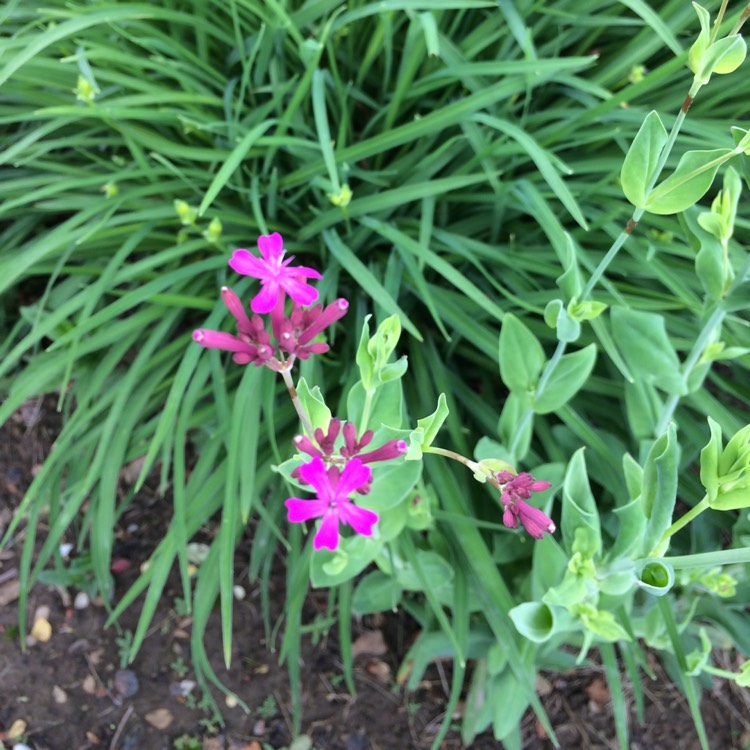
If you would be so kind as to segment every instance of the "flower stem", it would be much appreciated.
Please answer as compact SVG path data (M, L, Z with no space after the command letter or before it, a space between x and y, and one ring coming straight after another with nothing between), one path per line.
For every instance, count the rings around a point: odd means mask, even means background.
M730 680L734 680L738 677L738 673L722 669L707 664L702 666L702 671L710 674L715 676L725 678Z
M430 446L423 449L423 452L430 453L443 456L459 462L466 466L474 471L478 468L477 464L464 456L454 451L433 446Z
M501 486L494 476L482 470L480 464L454 451L433 446L422 449L424 453L429 453L446 457L456 461L464 465L475 474L480 474L486 477L486 481L501 490Z
M719 29L725 15L728 4L728 0L722 0L721 6L715 20L713 28L710 35L710 43L713 43L716 39Z
M687 390L687 381L692 371L698 362L711 338L721 325L725 316L726 312L721 305L716 305L711 315L703 327L691 350L682 368L683 383ZM680 400L680 394L671 394L665 403L654 431L656 437L661 436L666 430Z
M698 362L715 331L719 330L727 313L721 301L715 304L712 312L702 329L682 367L683 379L686 386L691 372ZM654 432L656 438L664 433L676 409L680 399L679 395L673 394L666 401ZM750 272L750 256L747 256L742 270L737 276L725 295L729 294L740 285L745 283Z
M728 36L732 36L739 33L740 29L748 18L750 18L750 4L748 4L743 11L734 27L733 27Z
M750 547L745 547L721 550L713 552L692 554L688 555L669 557L664 557L663 560L671 565L675 570L691 568L710 568L716 566L750 563Z
M302 405L293 382L290 370L291 368L290 367L280 370L280 372L288 391L293 404L297 412L305 432L312 438L314 433L311 423Z
M361 436L367 429L372 406L372 401L375 390L365 390L365 398L362 415L359 426L360 434Z
M663 548L666 542L676 533L684 527L701 513L709 507L709 500L707 494L701 501L676 521L666 530L657 546L657 549ZM652 556L659 556L657 555L649 555Z
M666 143L659 157L645 193L647 197L653 189L669 156L686 117L689 108L703 84L698 79L694 78L684 103L676 117ZM633 232L645 209L637 207L631 218L592 273L580 296L580 301L584 301L591 293L628 238ZM567 342L559 341L551 359L547 362L536 387L536 398L541 395L567 349ZM522 436L534 413L532 407L527 407L518 424L509 447L510 452L514 455Z

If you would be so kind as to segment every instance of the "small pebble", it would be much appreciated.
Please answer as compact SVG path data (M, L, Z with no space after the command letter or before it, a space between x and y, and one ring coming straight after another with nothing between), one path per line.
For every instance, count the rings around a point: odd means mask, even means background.
M233 596L239 601L243 601L246 596L246 592L243 587L239 585L235 585L233 588Z
M90 599L88 594L84 591L80 591L76 594L73 605L76 610L82 610L87 608L90 603Z
M34 620L41 619L39 618L49 620L51 612L49 606L45 605L41 605L35 609Z
M119 670L115 673L114 682L115 690L122 696L126 698L133 696L138 692L139 688L138 679L132 670L123 669L125 670Z
M56 685L52 688L53 701L58 704L63 704L67 702L68 698L67 694L64 689Z
M160 730L164 730L170 726L174 718L173 714L168 709L160 708L145 714L144 719L152 726Z
M42 617L37 617L31 630L31 636L38 642L45 642L49 641L52 635L52 626L46 618Z
M169 688L170 695L174 697L186 697L192 692L196 685L195 681L189 680L181 680L183 681L170 683Z
M88 694L92 695L96 692L97 686L95 678L91 675L87 675L83 680L81 684L83 691Z
M22 719L18 719L12 722L10 727L5 734L6 737L10 739L22 736L26 732L27 726L27 722Z
M203 543L191 543L187 545L187 557L188 561L196 565L202 564L208 556L210 549L208 545Z
M122 573L130 567L130 561L124 558L117 558L111 562L110 567L110 571L115 574Z

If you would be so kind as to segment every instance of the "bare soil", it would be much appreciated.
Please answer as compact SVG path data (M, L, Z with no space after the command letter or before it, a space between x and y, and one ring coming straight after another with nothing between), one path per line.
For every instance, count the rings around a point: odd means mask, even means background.
M265 640L257 589L246 583L247 597L236 602L232 668L224 669L218 611L214 613L205 640L210 660L220 679L249 705L250 713L227 704L220 692L215 694L223 710L220 722L202 704L198 688L183 696L193 676L189 644L191 618L177 612L178 587L168 588L136 662L121 671L122 634L135 629L139 611L132 607L120 620L119 629L103 629L107 611L95 601L80 610L72 606L76 593L38 584L29 596L29 622L40 607L47 607L52 637L21 652L18 628L17 590L18 544L0 553L0 747L22 742L34 750L173 750L263 750L286 747L292 740L291 706L288 676ZM413 695L394 684L394 676L415 626L402 614L353 622L353 637L377 653L358 655L355 670L356 696L350 696L344 687L337 638L305 639L302 657L303 731L319 750L424 750L430 747L443 716L450 664L437 665ZM616 749L612 710L603 670L595 668L563 674L546 674L539 685L543 703L563 749ZM54 439L59 423L51 401L27 403L0 431L0 536ZM641 726L631 714L631 750L691 750L699 748L689 711L679 691L660 670L658 681L645 680L646 722ZM172 513L168 502L147 491L129 508L117 533L117 554L131 566L117 575L117 595L125 592L163 533ZM750 745L750 692L719 681L703 696L702 709L712 750L746 750ZM527 714L522 724L525 750L548 750L553 747L533 714ZM304 612L309 621L324 607L323 597L312 594ZM444 750L463 748L457 726L442 743ZM471 744L477 750L501 747L488 733ZM277 612L283 596L283 569L274 579ZM21 740L9 737L13 725L24 728Z

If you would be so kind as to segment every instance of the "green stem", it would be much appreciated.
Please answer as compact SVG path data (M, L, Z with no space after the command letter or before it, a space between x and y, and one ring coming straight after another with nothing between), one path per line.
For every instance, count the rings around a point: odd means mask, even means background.
M430 453L443 456L459 462L471 469L473 471L480 469L477 463L454 451L433 446L430 446L423 449L423 453Z
M699 567L702 568L710 568L718 565L745 564L750 562L750 547L746 547L723 550L712 552L661 558L666 562L670 564L675 570L679 569Z
M710 39L710 44L712 44L715 40L727 9L728 0L722 0L722 4L715 20L714 25L711 32Z
M721 305L717 304L702 329L681 369L683 382L686 388L689 376L701 357L709 341L713 336L715 332L721 325L725 316L726 312ZM671 394L665 403L653 434L657 437L661 436L666 430L680 400L680 394Z
M566 350L567 344L563 341L559 341L555 350L551 358L547 363L543 371L537 384L536 394L540 396ZM513 435L509 449L512 456L515 456L518 445L526 429L534 414L533 409L527 408L520 420Z
M366 431L370 416L372 405L372 401L375 390L365 390L365 398L359 431L360 437Z
M295 409L297 412L303 427L308 436L312 438L314 433L311 423L302 405L293 382L290 370L291 366L279 371L284 381Z
M739 675L737 673L708 665L704 665L702 668L702 671L710 674L715 676L724 678L735 681Z
M707 494L701 501L671 525L665 532L656 548L662 548L667 541L675 534L701 513L705 510L709 508L709 500Z
M502 492L502 485L498 482L493 473L484 468L478 463L454 451L433 446L422 449L424 453L429 453L446 457L456 461L464 465L476 475L481 475L486 477L486 482L492 485Z
M592 273L580 296L582 301L586 299L591 293L602 276L630 235L632 231L627 230L631 228L634 229L644 212L644 209L638 208L634 213L626 228L617 237L610 248Z
M694 78L685 101L676 117L666 143L658 159L645 193L646 198L653 189L664 167L683 124L689 108L703 84L698 79ZM580 296L580 301L584 301L590 294L632 232L645 211L643 208L637 208L625 228L618 236L591 275ZM568 347L565 341L559 341L553 356L546 364L536 388L536 397L540 397ZM534 413L532 407L527 407L518 424L509 447L510 452L514 455L522 436Z
M737 22L730 32L728 36L732 36L738 34L746 20L750 17L750 4L748 4L740 16Z
M682 368L683 380L686 386L690 374L702 355L709 341L715 332L721 325L727 313L720 302L717 302L710 317L706 322ZM664 433L679 403L680 396L673 394L666 401L654 432L654 436L658 437ZM736 277L734 281L726 292L725 297L739 286L745 283L750 272L750 256L748 256L741 271Z

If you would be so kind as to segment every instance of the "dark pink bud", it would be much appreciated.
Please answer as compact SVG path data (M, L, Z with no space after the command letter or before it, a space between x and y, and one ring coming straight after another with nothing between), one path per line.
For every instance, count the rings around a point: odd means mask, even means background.
M552 485L548 481L536 480L530 473L524 472L514 475L511 471L496 472L495 477L502 486L500 501L504 507L503 520L504 525L510 528L516 528L519 520L527 532L536 539L542 539L545 532L553 533L556 527L553 521L541 510L525 502L531 497L532 493L546 490Z
M298 435L292 440L298 450L313 457L323 457L323 454L319 451L308 437L304 435Z
M193 332L193 337L194 341L205 348L215 348L230 351L247 353L252 347L231 334L205 329L198 329Z
M250 320L247 315L243 305L238 296L227 286L221 288L221 294L226 307L236 320L239 332L245 334L249 335L252 329Z
M298 358L303 360L307 360L313 355L326 353L330 348L328 344L321 342L302 347L297 347L295 353Z
M352 455L356 450L356 426L352 421L347 421L343 428L343 434L345 442L346 453L341 455Z
M516 503L519 518L526 531L532 536L537 539L542 539L545 532L553 533L556 528L554 522L541 510L521 500Z
M365 447L370 444L374 436L374 432L371 430L367 430L361 437L357 445L357 450L361 450Z
M285 317L279 325L279 330L276 336L280 349L289 353L294 353L296 349L296 343L294 331L291 321Z
M390 440L382 446L370 452L358 455L359 460L364 464L378 461L389 460L397 458L404 454L407 450L408 446L406 442L402 440Z
M330 420L329 424L328 435L328 439L331 443L333 445L339 434L341 429L341 418L335 417Z
M299 336L298 341L300 345L304 345L311 341L318 334L334 322L342 317L346 314L349 305L346 299L340 298L327 306L306 329Z
M335 417L330 420L327 436L320 428L315 430L315 438L317 442L324 454L330 456L333 452L335 443L340 431L341 425L341 418Z

